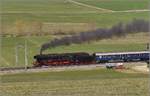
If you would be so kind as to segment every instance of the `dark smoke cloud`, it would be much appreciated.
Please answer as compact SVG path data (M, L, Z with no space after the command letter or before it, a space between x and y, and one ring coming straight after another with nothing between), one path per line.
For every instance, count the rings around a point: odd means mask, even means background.
M55 47L63 45L80 44L86 42L90 42L92 40L99 40L111 38L115 36L116 37L120 37L125 36L129 33L147 32L149 31L149 22L144 20L142 20L134 19L133 21L127 24L119 23L115 25L110 28L101 28L93 31L85 32L81 32L81 33L70 36L67 36L60 39L55 39L46 43L41 46L41 53L45 50L49 48Z

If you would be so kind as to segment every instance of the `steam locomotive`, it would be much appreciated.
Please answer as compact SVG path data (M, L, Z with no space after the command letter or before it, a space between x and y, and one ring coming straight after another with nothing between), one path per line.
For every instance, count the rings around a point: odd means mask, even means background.
M109 53L95 53L91 54L83 52L75 53L70 53L54 54L42 54L34 56L35 61L34 64L35 67L48 66L63 66L67 65L65 66L74 65L84 65L91 64L108 63L125 62L147 62L149 65L149 62L150 52L146 51L142 51L138 52L125 52Z
M72 65L77 65L86 64L90 64L95 63L95 57L87 53L81 52L79 53L71 53L55 54L42 54L34 56L34 59L36 59L35 63L34 61L34 65L35 67L46 66L57 66Z

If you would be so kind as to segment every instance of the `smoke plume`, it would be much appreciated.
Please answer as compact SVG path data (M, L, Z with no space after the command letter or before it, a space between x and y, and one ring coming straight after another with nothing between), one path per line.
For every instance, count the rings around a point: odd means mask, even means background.
M106 39L114 37L120 37L125 36L129 33L147 32L149 31L149 22L145 20L141 20L135 19L133 21L127 24L125 24L121 23L121 22L115 25L110 28L100 28L96 30L92 31L84 32L80 32L79 34L75 34L71 36L67 36L60 39L57 39L57 38L53 40L43 44L41 47L41 52L40 50L41 55L43 51L49 48L55 47L63 45L80 44L86 42L88 42L92 40L99 40Z

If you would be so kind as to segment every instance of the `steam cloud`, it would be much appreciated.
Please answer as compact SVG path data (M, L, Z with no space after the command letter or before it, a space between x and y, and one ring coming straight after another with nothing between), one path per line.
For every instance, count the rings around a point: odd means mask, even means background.
M55 39L51 41L47 42L49 43L44 43L41 47L40 53L42 54L43 51L49 48L55 47L63 45L80 44L86 42L88 42L92 40L99 40L106 39L114 37L120 37L125 36L129 33L147 32L149 31L149 22L144 20L142 20L134 19L133 21L127 24L125 24L121 23L121 22L115 25L110 28L102 28L92 31L85 32L81 32L81 33L70 36L67 36L60 39Z

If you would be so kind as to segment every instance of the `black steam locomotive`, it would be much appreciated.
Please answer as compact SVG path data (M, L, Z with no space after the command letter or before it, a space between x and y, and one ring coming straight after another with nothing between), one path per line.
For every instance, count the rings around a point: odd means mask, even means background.
M55 54L45 54L33 56L35 57L33 58L37 60L34 62L34 66L38 67L41 66L57 66L72 65L76 65L87 64L91 64L95 63L95 59L94 56L90 55L87 53L82 52L80 53L71 53Z

